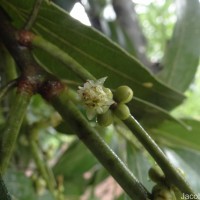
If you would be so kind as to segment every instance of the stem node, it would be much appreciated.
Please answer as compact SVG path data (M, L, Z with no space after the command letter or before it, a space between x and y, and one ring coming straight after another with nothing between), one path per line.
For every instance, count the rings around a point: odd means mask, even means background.
M53 98L51 97L57 96L60 92L64 90L64 88L66 88L64 84L61 81L57 80L53 79L55 80L49 80L43 83L43 84L40 89L40 91L39 91L42 96L48 101L49 101Z
M28 47L31 47L32 41L35 35L31 32L26 30L21 30L17 32L17 36L16 37L20 45Z

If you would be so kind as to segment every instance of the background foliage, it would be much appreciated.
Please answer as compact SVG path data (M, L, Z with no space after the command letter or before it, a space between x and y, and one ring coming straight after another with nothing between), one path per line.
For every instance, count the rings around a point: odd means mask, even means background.
M200 191L198 168L200 157L200 121L198 97L200 92L199 72L196 73L199 62L200 48L200 26L198 22L200 18L200 6L198 0L177 0L153 1L148 5L127 1L127 5L122 6L119 1L97 0L80 1L84 7L93 28L83 25L68 14L78 1L73 0L69 1L58 0L53 3L43 3L36 22L32 30L55 44L75 59L83 66L98 78L108 76L106 86L112 89L124 84L128 85L134 90L135 96L133 101L129 105L132 113L148 131L173 163L184 170L186 177L196 192ZM32 99L28 109L26 118L20 134L13 159L5 179L10 192L18 199L37 199L50 200L54 198L46 188L44 181L39 173L31 155L27 135L37 131L37 140L41 156L52 170L60 186L60 192L64 194L64 199L105 199L104 195L111 200L115 198L122 199L126 198L114 181L110 181L109 175L88 150L77 140L69 126L63 123L60 117L51 106L44 102L40 96L36 95ZM104 128L97 126L93 120L91 124L99 131L110 146L129 167L139 180L150 190L153 184L148 178L148 170L154 161L136 139L131 137L129 132L124 126L117 124ZM82 85L82 80L78 78L63 64L39 49L35 49L34 53L39 62L49 71L65 81L76 90L78 85ZM13 24L20 29L28 17L34 1L1 0L0 4L9 14ZM0 69L1 73L1 85L5 84L9 79L6 67L5 53L2 49L0 53L1 59ZM8 98L2 102L1 113L1 127L4 123L9 109ZM109 192L105 195L105 190L103 183L108 187ZM110 7L110 18L105 12ZM131 26L138 31L132 32ZM126 16L127 24L125 23L124 16Z

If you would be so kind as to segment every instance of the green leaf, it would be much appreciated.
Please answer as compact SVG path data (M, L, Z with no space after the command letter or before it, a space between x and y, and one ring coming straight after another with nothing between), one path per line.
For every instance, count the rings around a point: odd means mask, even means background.
M140 151L135 148L134 148L132 144L127 143L127 163L130 169L133 173L144 186L150 191L151 191L152 187L154 184L154 183L150 181L148 175L148 171L151 166L150 162L149 162L146 154L142 151Z
M200 18L200 2L197 0L176 0L177 6L177 21L174 30L172 38L170 40L165 53L163 62L164 68L161 72L158 77L164 82L180 91L185 91L188 87L193 79L197 68L200 54L200 22L199 24Z
M35 200L36 198L34 191L34 189L31 180L26 177L23 173L9 170L4 177L5 183L7 187L10 194L17 199L22 200L27 200L27 199L31 200Z
M182 147L184 148L174 147L176 148L169 149L165 149L165 152L167 156L174 165L175 166L180 169L183 170L185 178L197 194L200 190L200 177L199 173L200 159L200 152L196 151L186 148Z
M64 133L68 135L74 135L75 134L74 130L70 127L70 125L63 121L56 127L56 130L61 133Z
M132 114L146 127L154 127L159 124L164 120L167 120L175 122L185 128L188 126L182 121L172 116L170 113L163 109L155 105L138 98L134 97L132 101L128 103L128 105L130 109Z
M182 121L190 127L191 128L187 130L176 123L169 121L167 121L162 124L158 127L154 129L151 129L150 131L155 139L157 141L158 141L163 144L166 145L174 147L178 147L176 146L193 149L200 150L200 136L199 132L200 128L200 121L189 119L185 120Z
M37 200L55 200L55 199L52 194L48 191L46 191L46 193L45 191L43 195L39 195L37 196Z
M78 0L67 0L69 1L63 0L54 0L54 3L58 5L67 11L70 12L73 7Z
M33 30L41 35L46 39L57 45L59 47L66 52L94 75L98 78L108 76L107 85L112 88L115 88L122 84L129 85L134 91L136 96L147 101L166 109L170 109L182 102L183 96L172 89L159 82L159 81L136 60L118 46L93 29L85 26L76 20L72 18L65 12L53 4L47 5L45 2L42 7L36 23ZM29 13L33 0L28 0L24 2L15 0L7 1L3 0L2 6L7 10L18 27L23 25L25 19ZM62 78L75 80L77 77L63 65L59 62L44 52L38 50L36 54L39 60L53 73Z
M97 163L97 161L94 157L90 152L91 151L87 150L83 144L75 142L75 143L72 144L61 157L54 167L53 170L56 176L57 175L61 174L64 176L70 178L70 177L74 177L74 178L78 176L80 177L82 176L84 172L88 171L93 165Z
M71 195L73 195L73 197L83 194L85 192L87 185L87 180L83 177L84 173L90 170L97 162L97 161L88 149L85 148L84 144L79 142L80 141L75 141L77 142L72 143L70 147L63 154L59 160L56 164L53 169L53 171L56 177L57 176L62 175L64 178L64 183L65 193L67 196L69 200Z

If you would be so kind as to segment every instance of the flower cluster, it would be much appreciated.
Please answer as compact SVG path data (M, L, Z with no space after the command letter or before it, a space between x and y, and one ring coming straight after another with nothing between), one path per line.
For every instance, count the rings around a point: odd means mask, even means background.
M113 99L113 95L110 89L109 88L105 88L103 85L107 77L105 77L95 81L91 80L89 80L82 86L84 87L79 86L78 94L85 105L86 107L86 113L89 120L93 119L96 114L101 114L105 113L114 102Z

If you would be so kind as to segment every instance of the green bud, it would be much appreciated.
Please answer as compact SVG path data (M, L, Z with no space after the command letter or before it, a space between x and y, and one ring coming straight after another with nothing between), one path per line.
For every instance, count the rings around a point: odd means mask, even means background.
M148 173L151 180L157 183L162 182L165 180L165 175L162 170L158 165L154 165L156 166L150 168Z
M111 110L107 110L109 111L105 111L107 112L103 114L98 114L97 117L97 121L100 126L104 126L104 127L108 126L113 123L113 115Z
M113 111L116 116L120 119L123 120L127 119L130 115L130 111L127 105L126 105L122 103L118 104L117 106Z
M128 103L133 97L133 91L130 87L126 86L122 86L118 87L114 93L114 100L118 103Z
M161 184L158 184L154 186L152 190L153 200L176 200L176 197L174 192L171 188Z
M46 187L46 183L44 179L42 178L38 178L35 183L35 187L36 187L37 194L42 195L45 191Z

